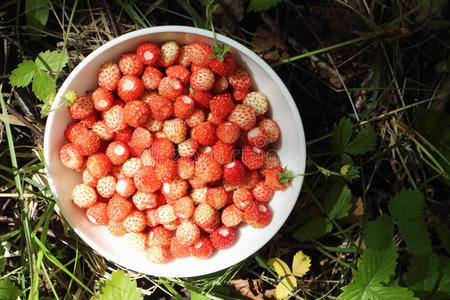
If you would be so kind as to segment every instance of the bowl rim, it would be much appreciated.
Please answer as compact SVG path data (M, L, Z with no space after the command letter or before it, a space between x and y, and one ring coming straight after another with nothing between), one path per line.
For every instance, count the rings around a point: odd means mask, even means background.
M64 210L57 195L55 187L50 171L49 160L50 162L49 150L50 136L47 129L53 124L55 114L53 112L60 108L59 104L64 92L72 81L85 66L92 62L100 54L108 49L128 40L155 33L173 33L194 34L213 39L214 37L211 31L194 27L174 25L165 25L141 29L124 34L106 43L93 51L76 66L65 80L59 89L46 123L44 138L44 151L45 169L47 176L49 185L59 209L60 214L75 232L80 237L96 252L110 261L116 264L131 270L135 270L116 261L115 256L105 252L97 247L95 242L74 225ZM274 81L287 101L289 107L293 114L298 132L298 136L301 149L297 149L301 152L299 174L304 174L306 163L306 145L303 124L298 109L292 96L283 82L278 75L265 61L252 51L239 42L216 32L217 40L228 45L247 56L262 68ZM173 277L195 277L213 273L227 268L246 259L260 250L267 242L271 240L284 224L292 211L298 199L303 182L303 176L299 176L297 184L289 188L295 188L294 192L296 198L286 209L290 212L274 229L273 234L266 236L258 242L258 246L254 252L248 254L244 257L240 256L229 264L219 269L208 272L199 272L194 269L186 270L178 270L176 274L152 274L150 275ZM139 269L138 272L146 273Z

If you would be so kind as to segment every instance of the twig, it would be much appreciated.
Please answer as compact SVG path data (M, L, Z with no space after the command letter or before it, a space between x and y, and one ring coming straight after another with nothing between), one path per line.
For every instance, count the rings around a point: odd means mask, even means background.
M7 111L16 117L25 125L39 138L39 142L42 143L44 137L43 133L39 130L31 123L27 120L18 112L7 103L5 103L6 105Z
M112 12L111 8L108 2L108 0L103 0L104 6L105 6L108 17L111 23L114 37L117 37L121 35L121 33L118 25L116 20L113 15Z

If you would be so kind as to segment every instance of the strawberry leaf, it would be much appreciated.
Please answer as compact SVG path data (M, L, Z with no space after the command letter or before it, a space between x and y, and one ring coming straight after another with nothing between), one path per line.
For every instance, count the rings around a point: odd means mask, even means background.
M370 300L374 299L381 300L419 300L419 298L414 297L412 292L407 289L403 287L395 287L377 286L365 288L356 283L352 283L342 288L343 292L338 298L344 300Z
M352 195L350 190L347 185L343 184L343 182L339 181L331 187L327 200L325 203L325 207L329 213L329 217L335 219L333 218L339 219L344 217L348 215L348 212L352 206L351 199Z
M421 220L417 219L406 219L404 220L397 220L396 223L398 226L407 246L409 250L415 254L420 254L431 253L432 250L431 245L431 240L427 228Z
M377 249L383 249L387 248L392 241L394 229L394 226L389 215L383 214L372 221L368 222L366 227L364 231L364 241L366 245L372 248Z
M25 3L27 30L31 33L31 37L34 41L40 39L39 32L41 30L44 28L47 22L49 14L49 0L26 0Z
M338 155L342 155L344 152L344 150L351 138L352 134L352 130L353 124L349 118L342 118L339 124L335 124L334 127L332 134L331 142L333 151Z
M30 83L34 76L36 71L36 66L34 62L30 60L25 60L16 67L12 72L11 76L9 77L9 81L12 86L19 87L24 87L28 85Z
M103 287L102 292L99 296L99 300L115 300L119 299L136 300L143 300L141 290L137 288L137 284L135 280L131 280L131 277L122 270L118 270L113 272L110 279L105 282L105 286Z
M61 71L68 62L68 56L55 50L56 51L51 51L51 53L48 49L47 51L39 53L35 60L36 66L44 71L55 72Z
M393 218L397 220L401 220L420 217L422 213L424 204L424 196L420 191L411 189L404 189L397 193L392 199L389 204L389 210Z
M439 257L435 255L414 255L410 262L406 276L406 283L408 287L412 290L419 291L426 291L431 292L434 288L438 280L439 276L438 266L440 265Z
M348 153L353 155L362 154L371 151L375 150L376 138L376 134L374 129L372 125L368 124L364 129L360 131L356 137L345 147L344 151Z
M4 279L0 279L0 299L9 300L16 300L21 294L21 292L19 288L12 282Z
M282 1L280 0L251 0L247 8L247 13L253 11L261 11L266 10L276 5Z
M51 77L48 73L40 69L37 69L34 78L33 82L32 89L36 96L41 100L43 100L51 94L56 91L56 84L55 79Z
M322 218L317 218L307 223L298 229L292 236L294 238L300 241L305 241L318 238L332 231L333 226L328 219Z

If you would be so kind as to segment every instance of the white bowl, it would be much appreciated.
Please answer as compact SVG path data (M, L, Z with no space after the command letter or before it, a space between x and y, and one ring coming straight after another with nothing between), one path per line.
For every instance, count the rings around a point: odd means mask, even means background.
M53 109L59 108L49 115L46 126L44 142L45 161L51 189L55 194L62 214L78 235L100 255L128 269L151 275L169 277L190 277L208 274L227 268L245 259L257 251L275 235L287 219L297 200L304 177L296 177L289 188L283 191L276 192L269 205L273 212L273 219L269 225L261 229L256 229L246 225L240 226L235 245L226 250L220 250L207 260L202 260L192 257L174 260L166 264L160 265L154 264L147 260L144 252L130 251L121 239L111 235L105 226L96 226L89 223L84 214L84 210L77 208L70 200L72 188L81 181L81 175L63 166L59 159L58 150L65 143L64 130L72 120L65 106L60 107L63 95L70 90L74 90L80 95L96 87L97 71L100 65L106 61L117 61L121 53L128 51L135 51L140 42L149 41L160 44L166 41L173 40L180 44L185 44L195 41L202 41L210 44L214 42L212 32L206 30L182 26L162 26L139 30L121 36L103 45L86 57L71 73L60 88L53 105ZM243 67L249 71L253 79L252 89L264 93L270 101L271 115L281 128L281 139L275 146L282 163L282 167L286 166L296 174L303 174L305 169L306 151L303 126L296 106L287 88L270 66L250 50L239 43L218 33L216 38L221 42L229 45L237 65Z

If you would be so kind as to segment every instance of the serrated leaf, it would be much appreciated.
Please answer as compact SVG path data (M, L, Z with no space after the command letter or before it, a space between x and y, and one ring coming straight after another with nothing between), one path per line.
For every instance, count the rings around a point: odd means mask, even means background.
M275 270L276 273L281 277L283 277L289 274L291 274L291 271L287 264L282 260L279 258L271 258L267 263L271 268Z
M137 289L137 284L135 280L131 280L131 277L122 270L119 270L112 273L111 278L105 282L105 286L103 287L102 292L99 297L99 300L138 300L143 299L142 296L141 289Z
M348 153L353 155L362 154L375 149L376 139L376 134L374 129L371 124L367 124L365 128L359 132L357 136L346 146L344 151Z
M431 245L431 241L426 227L421 220L417 219L402 219L396 221L402 235L409 250L415 254L421 254L430 253L432 250Z
M2 279L0 279L0 299L7 300L16 300L21 294L21 292L19 288L12 282L8 280Z
M389 210L392 217L396 220L414 218L420 217L422 213L424 204L424 196L420 191L411 189L404 189L397 193L392 199L389 204Z
M311 261L309 256L305 255L302 251L299 251L294 255L293 260L292 267L293 275L300 277L304 276L309 270L311 265Z
M364 231L364 241L367 246L376 249L384 249L388 247L392 242L393 235L394 229L394 225L391 220L391 218L387 215L383 214L372 221L368 222Z
M337 154L338 155L342 155L344 152L344 150L350 140L352 133L353 124L351 120L348 118L342 118L339 124L335 124L333 129L331 141L333 152Z
M437 282L439 275L438 271L439 259L436 255L414 255L410 262L406 276L406 284L411 290L424 291L432 291Z
M305 241L318 238L332 231L332 225L328 219L322 218L317 218L307 223L298 229L292 236L294 238L300 241Z
M344 292L337 298L343 300L419 300L419 298L414 297L412 292L407 289L403 287L395 287L377 286L365 288L365 289L359 285L354 283L353 283L341 288Z
M347 185L340 181L339 181L333 185L330 190L329 195L325 203L325 209L329 212L328 214L330 218L334 218L339 219L344 217L348 215L348 212L352 206L351 199L351 192Z
M25 60L16 67L12 72L11 76L9 77L9 81L12 86L19 87L24 87L28 85L31 81L32 80L36 70L36 67L34 62L30 60Z
M38 68L40 68L45 71L54 72L61 71L68 62L68 56L55 50L53 51L47 50L47 51L39 53L35 60L35 63Z
M278 4L282 0L251 0L247 8L247 13L253 11L261 11L266 10Z
M296 279L293 275L289 275L289 276L283 278L277 286L275 292L278 299L287 298L297 287L297 283Z
M38 33L38 30L42 30L45 26L47 22L49 13L49 0L26 0L25 7L27 28L30 33ZM39 36L33 35L30 37L35 40L39 39Z
M52 93L56 91L56 83L54 79L46 72L40 69L37 69L34 78L33 82L32 89L36 96L41 100L45 99L47 97Z
M361 300L366 299L368 298L364 298L364 294L365 290L364 289L361 285L355 283L351 283L346 286L345 286L340 289L344 292L339 295L338 299L345 300Z

